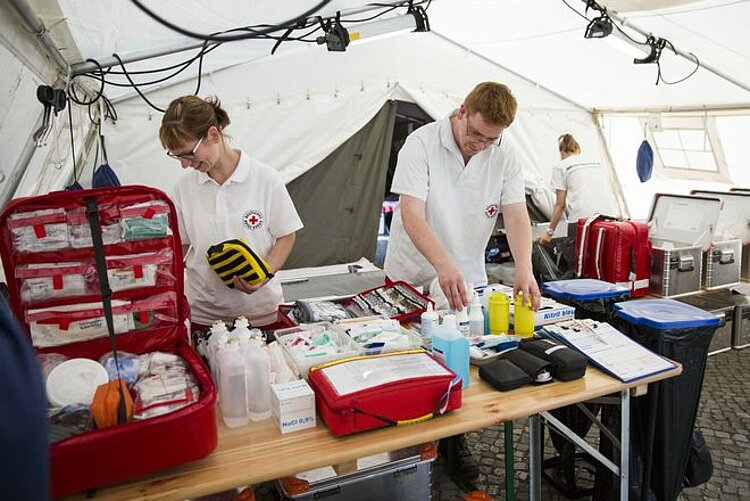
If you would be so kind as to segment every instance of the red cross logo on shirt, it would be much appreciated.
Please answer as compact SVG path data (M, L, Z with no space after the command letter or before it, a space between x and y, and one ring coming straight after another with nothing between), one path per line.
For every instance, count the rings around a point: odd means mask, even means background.
M491 218L495 217L497 215L498 211L498 205L496 204L491 204L485 209L485 213L486 217Z
M263 216L261 212L257 210L252 209L245 212L243 216L243 223L248 229L253 230L259 228L263 225Z

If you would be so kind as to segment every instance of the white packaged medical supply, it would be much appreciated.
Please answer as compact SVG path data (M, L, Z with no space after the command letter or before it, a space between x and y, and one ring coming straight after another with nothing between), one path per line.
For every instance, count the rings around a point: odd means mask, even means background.
M10 229L15 250L23 253L52 251L70 247L66 212L62 209L45 209L41 210L14 214L8 217L8 224Z
M314 392L304 379L287 383L272 385L272 416L282 434L309 428L316 427L315 400Z
M84 303L86 304L67 305L31 310L27 310L26 317L34 346L39 347L57 346L75 342L108 336L108 331L102 303ZM128 301L114 300L112 304L114 330L117 335L134 329L134 323L132 315L127 311L130 305Z
M19 280L21 299L24 303L28 303L56 298L79 296L89 293L88 284L94 281L95 273L95 266L78 262L68 263L45 263L20 266L16 269L16 276Z
M89 219L85 208L71 210L68 214L68 220L67 218L70 239L70 243L73 248L84 248L93 246ZM102 241L104 245L116 243L121 241L121 228L119 224L119 213L117 207L110 205L111 206L101 207L99 215Z

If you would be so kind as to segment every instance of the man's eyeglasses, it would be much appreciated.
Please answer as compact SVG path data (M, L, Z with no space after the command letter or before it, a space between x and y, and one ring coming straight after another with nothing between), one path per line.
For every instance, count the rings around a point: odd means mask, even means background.
M498 147L501 143L503 134L501 133L499 137L495 138L488 138L483 136L477 132L471 129L467 118L466 125L466 134L470 141L483 144L489 147Z
M166 152L169 157L180 160L184 160L191 161L195 159L195 155L202 142L205 137L204 134L198 141L191 151L187 153L181 154L175 154L169 151Z

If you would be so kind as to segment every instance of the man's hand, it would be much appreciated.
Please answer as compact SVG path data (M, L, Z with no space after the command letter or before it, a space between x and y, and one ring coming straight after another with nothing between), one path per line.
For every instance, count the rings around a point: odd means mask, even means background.
M536 281L531 271L520 271L516 269L513 292L515 298L519 293L523 295L523 304L527 304L530 300L533 311L537 311L539 309L541 300L541 295Z
M447 299L451 309L455 311L459 311L468 305L466 286L461 272L453 264L448 264L436 270L438 273L438 280L441 288Z
M233 276L233 282L236 289L247 294L252 294L258 290L266 284L270 279L266 279L254 285L249 284L247 281L237 276Z
M540 236L538 240L538 241L541 245L545 245L549 243L551 241L552 237L553 236L546 232Z

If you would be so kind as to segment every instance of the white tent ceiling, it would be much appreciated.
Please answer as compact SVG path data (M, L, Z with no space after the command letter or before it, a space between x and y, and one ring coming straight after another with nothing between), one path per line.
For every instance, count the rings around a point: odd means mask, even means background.
M584 40L583 33L587 22L571 9L584 13L586 3L577 0L539 0L435 0L427 10L434 34L445 37L588 108L607 109L625 109L699 107L715 108L750 104L750 93L702 68L688 80L677 85L656 84L656 65L633 65L629 56L602 40ZM696 54L701 62L750 87L750 32L744 25L750 18L750 2L733 0L681 1L650 1L618 0L609 2L614 9L637 9L643 6L667 8L622 14L632 26L669 40L679 49ZM128 0L33 0L30 4L49 28L69 63L92 58L100 60L109 59L114 51L124 57L149 50L170 48L196 42L156 23ZM213 3L209 9L201 0L161 0L147 2L148 7L175 24L202 33L209 33L242 25L280 22L293 17L318 2L225 1ZM207 57L203 68L213 71L268 55L273 42L253 40L226 44ZM662 59L662 74L666 80L678 80L691 72L694 65L665 49ZM356 9L367 3L360 0L333 1L324 7L322 14ZM187 57L188 52L144 63L128 65L129 69L151 67ZM277 54L294 49L302 42L285 42ZM130 91L109 88L110 98ZM198 69L191 67L184 75L192 78ZM632 35L642 41L642 36L631 30Z

